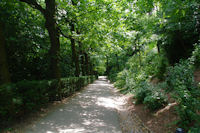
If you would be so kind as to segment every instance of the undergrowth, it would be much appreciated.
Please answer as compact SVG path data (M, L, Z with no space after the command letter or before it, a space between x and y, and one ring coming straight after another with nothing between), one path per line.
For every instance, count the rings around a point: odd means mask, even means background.
M178 63L172 66L168 65L167 59L157 53L152 51L139 56L138 54L133 55L128 61L124 70L118 73L115 81L116 81L114 85L118 88L123 92L128 93L133 93L136 100L136 104L144 104L150 111L155 111L163 107L168 104L167 94L171 93L170 94L174 100L178 103L176 108L176 112L179 117L179 121L176 122L177 126L183 128L190 133L196 133L199 131L200 119L200 114L199 116L200 108L200 89L199 84L195 83L193 74L195 69L199 68L200 52L200 45L196 44L192 56L186 60L182 60ZM157 79L159 83L154 84L150 82L153 78Z

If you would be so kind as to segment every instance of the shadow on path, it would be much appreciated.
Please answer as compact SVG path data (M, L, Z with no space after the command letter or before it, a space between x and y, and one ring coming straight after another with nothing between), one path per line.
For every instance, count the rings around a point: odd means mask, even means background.
M121 133L121 131L117 112L116 111L120 103L118 94L113 92L113 88L111 84L108 83L105 77L101 77L97 80L92 84L91 84L84 90L80 92L74 97L69 100L55 110L51 112L43 118L32 125L26 128L25 133Z

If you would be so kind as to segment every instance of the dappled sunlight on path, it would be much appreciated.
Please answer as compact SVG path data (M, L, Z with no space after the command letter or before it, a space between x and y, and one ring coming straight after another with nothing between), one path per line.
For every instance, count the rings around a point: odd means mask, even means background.
M80 92L74 97L67 101L65 103L55 110L50 112L50 113L40 120L36 122L25 130L25 133L121 133L118 115L116 110L122 102L119 97L119 94L115 93L111 84L110 85L104 77L100 77L99 80L95 81L94 83L89 85L86 89Z

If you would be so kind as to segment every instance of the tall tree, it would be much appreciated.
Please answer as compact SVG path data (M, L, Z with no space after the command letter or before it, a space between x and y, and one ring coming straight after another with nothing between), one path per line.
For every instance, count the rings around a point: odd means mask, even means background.
M81 41L78 41L79 49L80 61L81 65L80 63L81 67L79 68L81 68L81 72L82 76L85 76L85 71L84 62L84 58L82 45Z
M76 54L78 54L76 50L76 44L75 46L76 42L76 40L72 37L74 36L70 36L71 45L72 55L72 60L75 66L75 75L77 78L80 74L79 61L79 56ZM71 28L71 33L73 34L75 31L75 26L73 22L70 22L69 24Z
M45 27L46 27L48 31L51 44L49 52L50 56L50 61L51 59L50 66L50 70L52 70L51 78L60 78L61 76L59 64L59 57L60 45L58 27L56 23L56 4L55 0L45 0L45 7L47 8L43 8L40 4L38 4L36 0L19 0L28 4L34 8L40 11L43 15L45 19Z

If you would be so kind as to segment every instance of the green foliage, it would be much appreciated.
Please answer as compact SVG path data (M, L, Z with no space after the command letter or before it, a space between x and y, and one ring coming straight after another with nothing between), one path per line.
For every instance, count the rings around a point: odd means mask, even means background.
M154 76L154 77L158 77L160 79L164 78L165 72L166 72L166 68L168 64L164 57L163 57L156 53L153 50L145 54L139 55L135 55L130 58L126 64L126 68L122 71L118 73L115 84L115 86L119 88L123 88L131 90L135 88L140 88L137 86L141 86L139 84L142 82L149 80Z
M145 71L147 74L148 75L153 75L158 78L162 80L163 80L163 79L165 76L168 64L168 62L166 58L167 57L163 57L165 56L152 52L148 52L150 53L147 53L146 57L143 58L145 58L144 63Z
M156 89L153 89L151 93L150 93L145 97L143 102L147 107L148 108L153 111L162 108L160 107L164 107L167 103L167 99L164 95L162 91L161 93L161 90L159 90L160 88Z
M22 103L22 107L25 112L32 111L35 109L41 108L40 107L40 106L46 103L47 103L48 99L48 94L47 96L46 88L48 88L47 83L47 81L27 81L23 80L25 81L21 81L17 83L16 84L16 91L14 88L15 93L21 97L23 102Z
M152 85L151 87L147 82L142 82L139 84L139 88L137 88L135 92L136 92L135 95L136 100L136 104L140 104L143 103L145 98L151 94L151 91L152 87L151 89Z
M200 132L200 128L198 124L196 127L193 127L189 129L188 133L199 133Z
M136 104L140 104L142 103L146 105L146 107L152 111L154 111L161 108L162 107L167 104L167 99L164 95L164 94L158 86L154 86L146 82L141 82L138 87L139 88L136 88L135 92Z
M139 65L140 60L138 59L138 55L136 55L131 58L130 58L126 64L126 68L122 71L118 73L116 80L115 86L119 88L123 88L128 90L130 91L135 87L137 86L137 82L141 82L139 81L144 80L146 79L146 75L143 72L141 68L140 70L140 63Z
M194 72L192 67L189 61L181 61L180 63L175 65L174 67L172 66L168 68L168 75L166 79L166 81L168 85L169 90L173 90L179 88L187 89L190 90L193 85L194 87L194 79L193 74Z
M176 101L178 103L177 112L180 118L180 123L179 121L180 126L186 129L188 129L188 126L193 122L197 124L200 124L200 117L198 113L196 113L200 111L200 101L199 99L200 95L200 91L195 84L193 77L193 70L192 66L188 60L184 61L182 61L174 66L169 68L169 74L166 80L168 85L169 90L173 91L171 92L173 97Z
M3 32L6 40L7 58L8 58L9 70L11 74L11 78L13 82L15 82L26 79L31 80L47 79L48 75L48 71L49 59L47 54L49 47L49 41L47 33L45 31L44 24L44 20L41 14L33 9L28 7L27 5L16 0L10 1L2 0L0 3L1 12L0 15L1 16L0 20L2 24L3 28Z
M117 74L118 73L111 73L108 75L108 79L112 82L118 81L116 80Z
M177 0L173 1L161 1L157 3L159 8L157 12L157 16L158 20L155 29L157 30L154 32L160 36L161 44L160 44L162 48L165 52L167 58L172 65L179 62L180 59L186 59L190 56L193 49L193 44L197 42L199 38L198 27L199 12L198 8L199 4L196 0L192 1L182 1Z
M167 59L163 56L159 56L158 61L157 59L158 63L159 64L154 64L158 67L156 73L155 74L159 79L163 80L165 78L168 65L169 65Z
M194 47L195 47L193 52L192 53L192 57L191 55L190 60L193 64L194 62L194 66L197 68L200 68L200 42L199 42L195 44L194 43Z
M119 72L116 79L115 86L120 89L121 89L122 92L131 92L135 94L136 102L137 104L142 103L144 103L147 107L148 108L153 111L162 107L167 103L166 98L165 98L163 93L160 88L152 85L147 81L154 75L163 75L166 73L160 73L164 71L163 70L158 68L161 67L162 69L162 64L165 68L166 64L164 66L162 62L163 58L164 57L161 57L157 54L152 51L142 55L135 55L129 59L127 63L126 62L126 67L123 71Z
M199 105L200 107L200 103L199 99L198 99L194 97L189 93L185 92L184 93L182 92L177 92L175 93L179 95L179 96L182 95L184 96L178 98L179 105L176 109L178 114L180 118L180 120L178 124L183 128L188 129L188 127L192 124L190 123L194 123L198 125L200 124L200 117L198 113L197 115L197 111L199 111L200 110ZM186 96L187 94L187 98Z
M132 5L124 15L126 27L128 33L126 39L131 45L127 45L130 50L126 52L126 48L123 48L129 58L122 71L118 72L115 84L116 87L121 89L125 92L131 92L135 94L135 97L138 103L143 103L152 110L158 109L167 103L164 92L165 87L173 95L175 100L179 103L177 110L178 115L181 119L179 124L185 128L189 128L193 122L199 124L199 116L197 116L197 112L199 112L199 89L195 84L193 75L194 67L199 68L200 52L199 41L199 1L195 0L191 1L182 1L178 0L172 1L151 1L143 0L135 2L129 1L129 4ZM152 86L149 81L156 78L168 85L162 86L156 85ZM179 62L182 59L186 59L192 55L192 57L188 60ZM158 53L151 51L155 50L157 46ZM168 68L169 64L174 66ZM133 9L135 13L131 12ZM113 72L111 75L115 75Z
M42 80L46 79L50 80L50 76L53 71L49 69L50 63L50 41L48 33L45 27L45 19L43 15L37 10L24 3L17 0L10 1L2 0L0 3L1 12L0 13L0 20L3 28L3 32L5 37L6 42L6 46L7 60L12 81L13 82L17 82L23 80ZM60 35L60 52L58 53L59 57L59 64L61 71L63 77L69 77L74 76L74 71L75 71L71 57L71 53L72 53L70 45L69 38L64 37ZM55 20L59 23L60 28L67 32L66 34L67 36L69 28L64 16L69 16L63 14L66 6L73 9L66 10L66 12L72 12L71 13L70 17L76 18L77 12L82 12L82 10L73 10L77 7L71 7L72 5L65 2L59 1L58 8L64 11L57 13L55 18L59 18L59 20ZM79 40L83 48L90 54L90 50L87 50L90 45L84 44L82 43L83 39L89 37L83 37L83 34L87 31L82 31L82 34L75 37L77 43ZM82 8L86 9L87 4L81 3ZM84 21L77 21L75 25L79 27L79 23ZM82 27L87 26L87 23L81 23ZM76 42L77 53L80 51ZM92 65L94 61L90 60L89 61ZM44 5L44 1L38 3ZM93 22L90 20L86 22ZM84 18L85 13L82 17ZM89 31L89 26L87 28ZM81 28L76 28L80 30ZM94 24L90 24L91 26Z
M122 71L117 74L117 78L115 84L114 85L118 88L123 88L126 84L126 78L128 75L128 71L126 69Z

